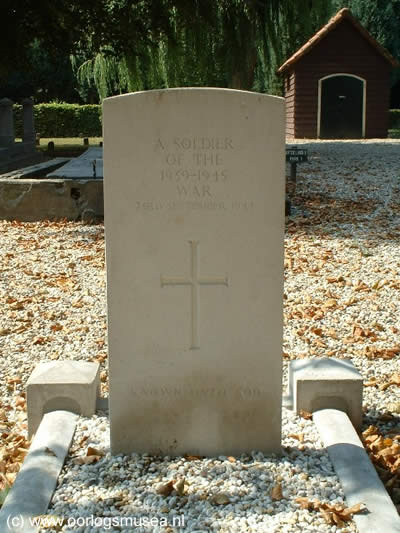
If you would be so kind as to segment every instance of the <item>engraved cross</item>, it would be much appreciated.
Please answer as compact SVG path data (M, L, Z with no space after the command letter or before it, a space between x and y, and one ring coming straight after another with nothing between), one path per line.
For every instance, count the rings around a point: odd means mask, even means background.
M191 249L191 277L183 277L179 276L169 277L161 275L161 288L170 285L184 285L191 286L191 333L192 337L190 349L195 349L200 348L199 341L199 289L201 285L221 285L228 286L228 276L222 276L208 277L199 275L198 253L199 245L199 241L189 241Z

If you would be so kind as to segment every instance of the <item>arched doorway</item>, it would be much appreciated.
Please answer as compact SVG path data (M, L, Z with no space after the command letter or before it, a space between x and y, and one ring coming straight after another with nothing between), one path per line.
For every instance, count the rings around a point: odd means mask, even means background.
M319 80L318 134L318 138L331 139L361 138L365 137L365 107L366 81L358 76L340 73L324 77Z

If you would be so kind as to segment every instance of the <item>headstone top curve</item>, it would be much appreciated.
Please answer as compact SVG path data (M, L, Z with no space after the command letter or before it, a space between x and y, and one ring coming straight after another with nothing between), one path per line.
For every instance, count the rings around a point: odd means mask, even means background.
M161 97L164 95L173 95L188 94L192 95L196 93L203 95L210 93L210 95L214 95L221 93L228 95L234 95L238 96L242 95L247 97L254 98L268 99L284 103L285 99L279 96L238 89L214 87L175 87L177 88L156 89L126 93L125 94L108 97L103 100L103 105L106 103L130 99L133 97L142 97L146 96L151 97Z

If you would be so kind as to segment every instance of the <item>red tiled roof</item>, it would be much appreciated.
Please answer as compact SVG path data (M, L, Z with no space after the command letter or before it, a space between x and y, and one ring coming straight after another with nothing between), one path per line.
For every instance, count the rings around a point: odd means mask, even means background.
M394 67L400 66L399 62L382 46L377 42L352 14L348 8L343 8L331 18L325 26L324 26L315 34L277 70L278 74L281 74L296 63L301 58L305 55L321 41L326 35L340 24L344 20L349 21L374 48Z

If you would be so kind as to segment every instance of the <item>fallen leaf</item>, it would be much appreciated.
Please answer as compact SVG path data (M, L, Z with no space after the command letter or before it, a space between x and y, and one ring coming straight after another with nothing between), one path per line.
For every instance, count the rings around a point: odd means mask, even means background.
M44 452L46 454L52 456L57 457L56 453L48 447L45 447Z
M365 511L366 507L363 503L359 503L352 506L353 507L348 507L337 511L342 520L348 521L352 519L354 514L357 514Z
M323 348L327 347L326 343L319 339L318 338L315 342L316 345L320 347L324 347Z
M366 387L373 386L377 386L379 385L378 381L376 377L373 377L368 380L369 381L364 382L364 386Z
M339 283L345 281L343 277L341 276L337 277L328 277L327 280L328 283Z
M377 340L377 336L374 332L367 328L361 328L363 327L357 325L353 325L352 334L355 339L360 339L369 338L374 341Z
M174 480L170 480L170 481L158 484L155 489L156 493L161 495L164 496L169 496L174 489Z
M7 484L8 482L11 486L14 483L17 473L6 473L5 478L6 476Z
M22 302L18 302L14 304L10 307L14 310L20 310L24 309L24 303Z
M225 505L229 503L230 503L230 497L225 493L216 493L211 497L211 501L217 505Z
M304 442L304 434L289 434L288 437L293 438L299 440L299 442Z
M184 456L185 460L190 461L200 460L204 458L204 456L196 455L186 455Z
M388 409L391 413L400 414L400 402L392 402L387 405Z
M22 382L22 381L21 377L17 376L13 378L9 378L7 379L7 383L8 385L21 384Z
M369 359L381 358L385 360L388 360L393 358L400 353L400 347L398 346L389 349L374 347L376 346L366 346L362 353Z
M185 478L182 478L175 482L173 486L176 492L181 496L183 495L185 487Z
M389 381L379 386L380 390L384 391L385 390L389 387L393 385L400 386L400 374L393 374L389 379Z
M295 500L300 506L302 509L311 510L309 511L314 510L314 506L312 501L305 497L297 497Z
M36 345L41 345L45 344L48 340L47 338L40 336L35 338L34 337L33 344Z
M96 455L93 455L89 456L81 456L74 459L74 464L79 465L83 465L95 463L101 459L101 457Z
M354 285L354 290L357 291L368 291L370 290L367 284L359 280L355 286Z
M78 446L81 447L85 444L89 437L90 436L86 435L84 436L80 439L79 444Z
M18 396L16 399L15 403L16 407L24 407L26 403L26 399L22 396Z
M370 425L367 429L362 432L363 439L371 435L377 434L378 432L378 430L376 426Z
M316 335L321 336L323 335L323 331L322 328L321 328L314 327L310 328L310 331Z
M98 362L100 364L104 363L107 359L107 354L99 354L93 358L94 363L95 362Z
M23 325L21 325L12 332L14 333L22 333L28 329L28 327L29 326L21 324Z
M105 455L104 451L100 450L96 448L88 446L86 456L88 457L93 456L97 456L101 457Z
M353 515L365 511L365 504L360 503L348 508L341 504L333 504L320 502L319 500L312 501L305 497L298 497L294 500L299 504L301 508L311 511L319 511L325 520L330 525L335 525L339 527L343 527L345 522L351 521Z
M282 486L279 482L278 484L271 488L271 499L274 501L280 501L283 497L282 490Z
M332 523L334 524L340 528L344 527L344 522L336 512L332 511L330 513L332 521L328 523Z

